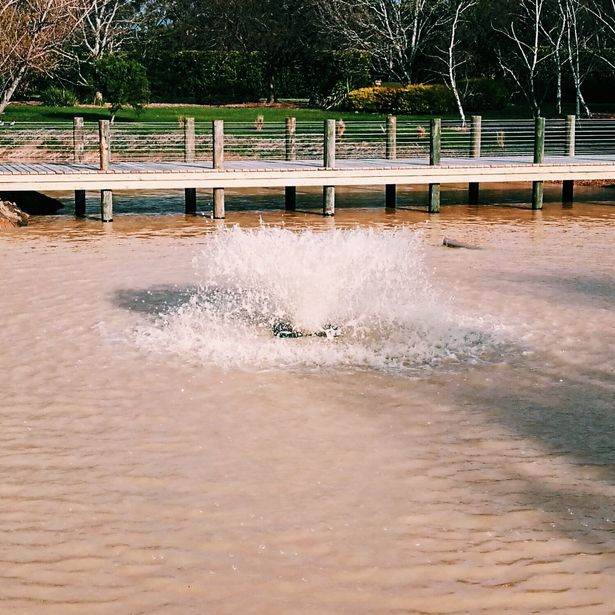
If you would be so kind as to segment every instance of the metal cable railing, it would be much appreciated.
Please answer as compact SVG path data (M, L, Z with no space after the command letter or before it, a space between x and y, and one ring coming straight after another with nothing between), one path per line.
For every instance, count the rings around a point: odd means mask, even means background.
M138 123L116 123L110 127L111 161L116 162L164 161L175 162L210 161L213 155L211 122L180 122ZM99 159L99 125L95 122L77 124L12 122L0 122L0 163L54 162L95 164ZM282 121L268 122L260 118L253 122L224 122L224 156L226 160L324 160L324 126L322 121L296 122L290 134L288 124ZM430 121L399 119L393 129L387 120L336 120L335 125L336 155L337 160L378 159L392 158L430 160ZM444 120L441 124L441 158L503 158L533 160L535 133L535 120L505 120L483 119L478 128L469 121L466 125L454 120ZM545 156L615 156L615 119L579 119L572 125L565 117L546 120L544 146Z
M83 162L93 162L97 160L99 154L98 135L98 128L96 124L92 124L83 129L81 143L79 150L79 159L76 159L75 134L72 124L64 123L3 122L0 126L0 162L62 162L66 163Z

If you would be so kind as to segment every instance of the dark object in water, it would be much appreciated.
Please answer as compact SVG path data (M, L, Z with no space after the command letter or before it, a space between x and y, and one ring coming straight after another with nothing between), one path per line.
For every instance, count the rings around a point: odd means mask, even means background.
M459 248L472 249L476 250L477 249L481 249L477 246L475 246L454 240L446 238L444 238L442 245L451 248Z
M272 327L272 331L275 337L282 338L298 338L303 336L303 333L295 329L291 323L287 321L276 321Z
M59 209L65 207L61 202L51 197L35 191L2 191L0 194L0 200L10 201L19 207L23 211L31 215L52 215L57 213Z
M291 339L310 336L324 337L329 338L336 337L341 334L339 327L335 325L329 324L324 325L321 330L314 332L304 332L297 329L289 321L276 321L272 327L272 331L275 337L287 339Z
M337 325L329 324L325 324L321 330L314 333L313 335L320 337L328 337L326 338L338 337L342 333Z

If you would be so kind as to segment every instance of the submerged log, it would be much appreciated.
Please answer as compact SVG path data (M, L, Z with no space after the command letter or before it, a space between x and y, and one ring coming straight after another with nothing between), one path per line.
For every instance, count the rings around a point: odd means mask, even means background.
M442 245L451 248L459 248L470 249L474 250L481 249L477 246L475 246L451 239L445 237Z
M58 210L64 207L62 203L56 199L35 191L4 191L0 193L0 200L8 201L15 204L23 211L31 215L51 215L56 214Z
M24 212L11 202L0 200L0 229L16 227L27 226L29 217L28 214Z

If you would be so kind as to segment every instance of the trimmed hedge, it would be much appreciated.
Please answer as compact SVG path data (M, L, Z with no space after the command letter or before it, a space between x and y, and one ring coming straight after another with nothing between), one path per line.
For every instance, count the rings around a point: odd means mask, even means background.
M264 89L263 85L264 65L261 55L256 52L249 53L202 51L183 51L174 55L171 60L174 91L174 98L201 104L224 102L241 102L259 100Z
M357 89L350 92L347 98L348 107L352 110L359 111L414 115L424 115L443 114L453 111L456 106L452 92L445 85L410 85L400 88L376 86Z

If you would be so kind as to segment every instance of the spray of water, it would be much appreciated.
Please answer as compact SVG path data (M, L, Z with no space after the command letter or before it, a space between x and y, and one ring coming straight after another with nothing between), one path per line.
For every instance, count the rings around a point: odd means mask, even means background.
M286 229L261 227L247 230L236 227L212 235L194 261L199 290L179 308L159 316L154 323L140 328L138 335L139 343L148 350L171 351L191 360L227 367L270 369L317 367L414 371L450 362L478 360L493 342L482 325L456 315L433 290L424 266L421 236L415 231L403 228L395 230L367 229L292 232ZM286 340L274 335L280 323L287 323L302 336Z

